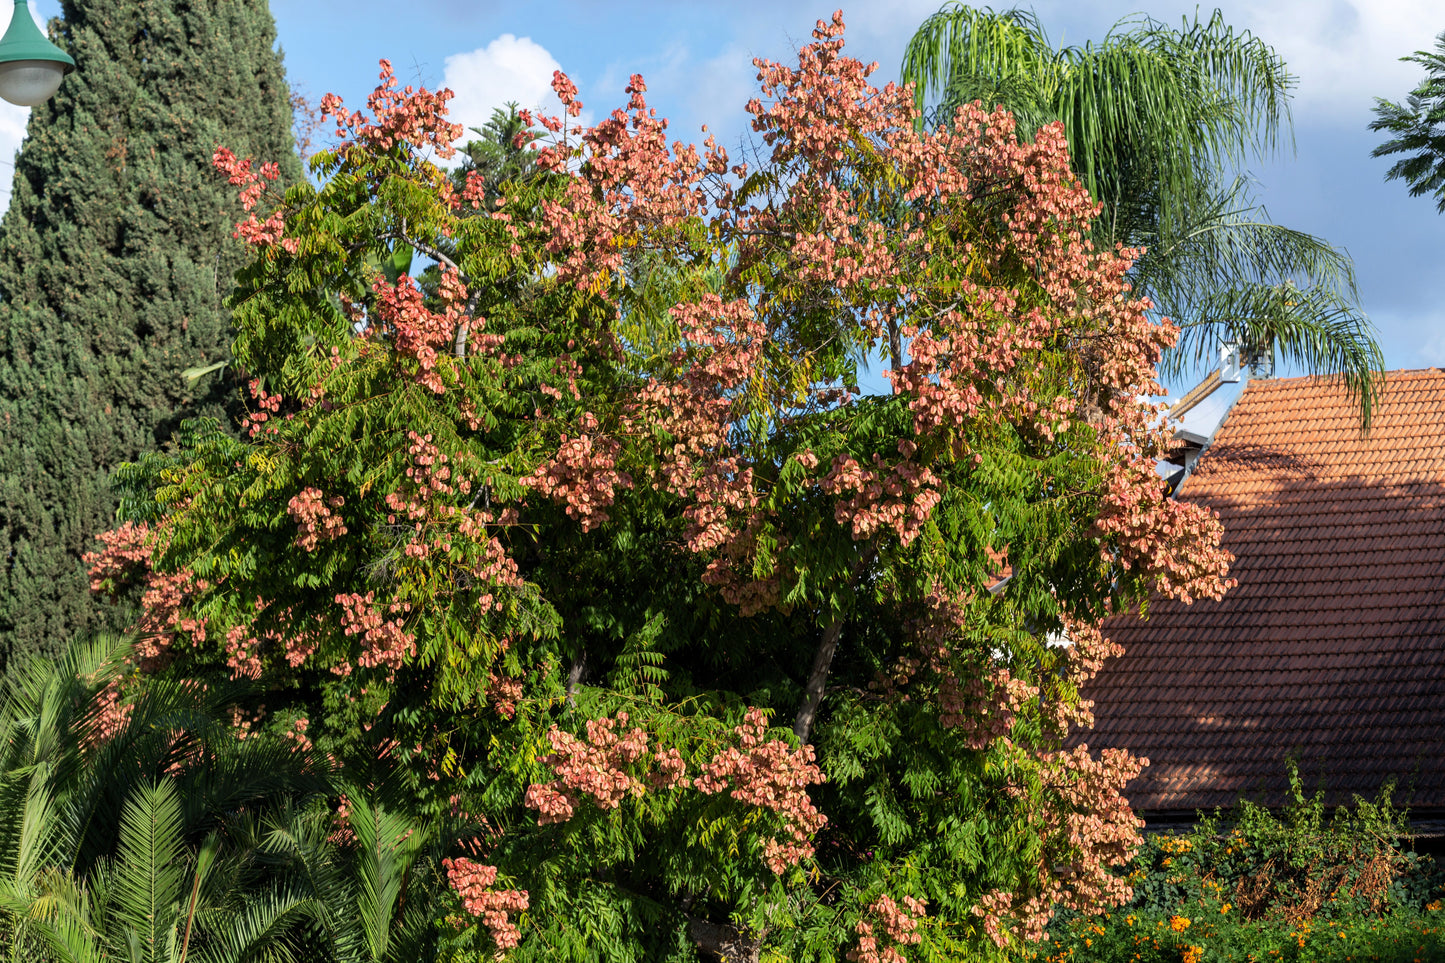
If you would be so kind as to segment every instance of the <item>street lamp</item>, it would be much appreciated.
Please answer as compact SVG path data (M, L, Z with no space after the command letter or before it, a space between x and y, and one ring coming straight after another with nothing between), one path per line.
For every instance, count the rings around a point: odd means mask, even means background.
M30 15L27 0L16 0L9 27L0 41L0 98L18 106L34 107L48 100L57 90L65 74L74 69L76 63L70 56L50 42Z

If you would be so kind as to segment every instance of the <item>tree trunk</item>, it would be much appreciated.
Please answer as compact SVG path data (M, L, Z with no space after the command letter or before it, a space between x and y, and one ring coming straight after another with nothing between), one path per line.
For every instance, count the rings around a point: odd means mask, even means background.
M805 697L795 719L793 730L802 744L809 741L810 732L825 690L826 682L844 622L839 619L831 623L824 632L817 649L805 689Z
M750 934L732 925L715 923L705 920L689 917L689 935L704 957L722 963L758 963L762 946L762 936Z
M812 726L825 691L827 679L843 626L843 619L837 618L827 626L819 642L805 688L805 698L796 715L793 730L801 743L808 743ZM848 586L850 590L854 589L862 575L875 556L876 552L874 545L868 545L855 564Z

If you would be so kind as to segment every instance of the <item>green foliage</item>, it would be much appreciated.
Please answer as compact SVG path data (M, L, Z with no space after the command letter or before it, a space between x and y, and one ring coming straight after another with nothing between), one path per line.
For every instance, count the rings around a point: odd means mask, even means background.
M1232 811L1204 816L1188 834L1152 834L1128 870L1135 887L1133 901L1107 913L1067 913L1055 923L1052 940L1034 951L1038 960L1120 961L1261 961L1366 960L1399 961L1436 958L1445 948L1445 919L1440 912L1445 892L1445 871L1412 847L1407 813L1392 804L1393 784L1384 786L1375 800L1356 799L1354 805L1326 812L1322 790L1307 795L1293 763L1290 770L1291 797L1279 813L1244 799Z
M1121 911L1094 918L1080 917L1056 927L1055 938L1024 958L1046 963L1305 963L1420 963L1441 958L1445 951L1445 920L1440 912L1406 909L1379 917L1352 917L1294 924L1281 920L1252 920L1207 909L1190 917ZM1177 931L1171 924L1172 919L1189 919L1189 926Z
M520 114L516 102L509 102L502 107L494 108L491 117L481 128L470 128L478 137L468 141L461 149L464 158L453 174L459 190L464 187L469 173L474 171L484 179L484 204L490 207L502 196L506 185L519 185L538 176L532 142L538 134Z
M1412 197L1430 194L1437 196L1437 211L1445 214L1445 32L1437 38L1434 52L1422 50L1401 59L1425 67L1426 76L1408 96L1404 104L1377 98L1375 109L1376 118L1369 126L1369 130L1386 132L1392 137L1374 149L1371 156L1382 157L1404 154L1387 172L1386 180L1404 179Z
M1251 357L1272 366L1276 356L1318 373L1339 373L1349 391L1360 399L1363 424L1369 425L1383 361L1370 324L1361 311L1350 257L1322 239L1273 224L1250 193L1242 167L1252 157L1263 157L1289 138L1289 94L1295 82L1283 61L1262 39L1228 26L1217 9L1208 19L1186 18L1178 29L1144 16L1123 19L1099 42L1055 49L1035 15L1018 10L997 13L951 1L924 22L906 49L902 72L920 99L936 97L932 119L947 123L961 103L1003 104L1017 115L1023 137L1052 120L1064 122L1074 167L1103 209L1094 229L1097 243L1146 249L1131 273L1136 290L1153 300L1155 311L1183 327L1182 338L1166 359L1165 370L1174 374L1213 358L1219 339L1241 342Z
M322 791L325 784L308 771L305 757L275 740L236 741L234 730L217 718L239 692L207 690L193 684L159 679L121 700L128 643L105 639L72 647L57 662L33 658L11 675L0 710L0 913L12 952L31 960L96 961L119 958L138 961L239 960L286 949L280 939L306 913L305 899L256 866L253 849L238 842L239 814Z
M108 475L115 466L167 442L182 419L234 409L234 379L221 372L186 379L181 372L226 360L231 318L223 303L245 254L231 234L239 207L233 190L211 166L211 151L223 142L279 161L286 182L302 178L291 140L291 107L267 4L253 0L63 0L53 39L80 63L51 100L32 110L26 140L16 159L13 193L0 226L0 522L0 664L18 665L30 653L57 654L73 634L97 623L81 558L115 516Z

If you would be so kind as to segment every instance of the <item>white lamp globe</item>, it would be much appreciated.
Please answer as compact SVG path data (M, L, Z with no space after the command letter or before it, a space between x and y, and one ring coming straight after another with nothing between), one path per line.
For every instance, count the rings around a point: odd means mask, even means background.
M48 100L57 91L66 72L66 66L61 62L46 60L21 60L0 63L0 97L12 104L27 107L37 106Z

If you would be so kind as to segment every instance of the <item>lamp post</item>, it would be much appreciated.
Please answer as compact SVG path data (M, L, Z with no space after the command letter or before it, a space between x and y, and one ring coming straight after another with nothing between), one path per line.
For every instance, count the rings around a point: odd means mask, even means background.
M0 42L0 98L18 106L34 107L48 100L57 90L65 74L74 69L76 63L70 56L50 42L30 15L27 0L16 0L9 26Z

